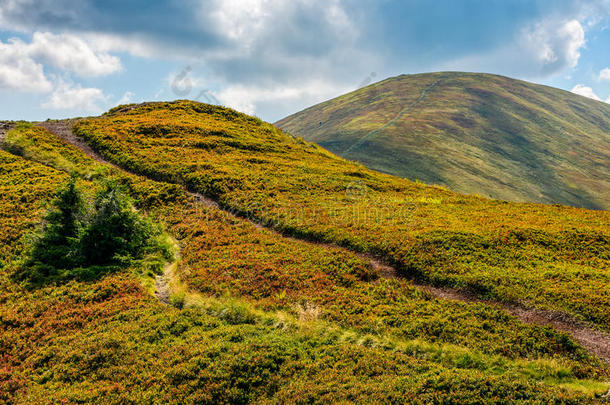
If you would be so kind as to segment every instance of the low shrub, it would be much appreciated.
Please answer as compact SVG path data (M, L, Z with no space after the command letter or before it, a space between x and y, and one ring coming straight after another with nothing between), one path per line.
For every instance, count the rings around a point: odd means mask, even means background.
M59 190L45 218L44 224L41 230L32 235L32 246L24 264L18 272L19 278L39 283L61 279L77 278L83 280L90 280L131 265L138 261L158 272L165 260L170 260L172 256L171 248L162 236L161 228L135 210L132 199L116 185L109 183L96 193L93 204L89 203L83 192L77 184L76 178L72 177L70 181Z

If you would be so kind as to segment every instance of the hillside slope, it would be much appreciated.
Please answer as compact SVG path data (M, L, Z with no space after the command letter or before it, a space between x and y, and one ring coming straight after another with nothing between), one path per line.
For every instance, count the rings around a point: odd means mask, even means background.
M122 106L96 118L75 121L36 125L20 124L6 135L4 151L0 151L0 236L2 243L0 270L0 401L15 403L151 403L454 402L458 403L531 402L601 403L610 386L608 356L591 351L576 338L533 320L514 316L511 307L532 315L547 313L575 324L587 323L609 342L610 319L608 213L567 207L504 203L423 185L381 174L340 158L315 145L291 137L271 125L229 109L185 101ZM53 191L69 179L68 172L78 177L82 187L95 188L109 180L124 185L136 203L136 209L160 224L176 239L180 252L177 262L164 272L170 297L155 297L151 273L139 268L124 268L92 280L72 279L32 288L13 278L28 244L27 232L39 225ZM371 255L395 267L396 274L388 274L387 267L370 259Z
M114 109L102 117L84 120L77 124L74 131L107 159L123 168L154 179L185 185L191 191L211 197L228 209L272 226L288 234L339 245L361 252L371 253L396 266L403 275L440 286L450 286L473 292L479 296L572 313L610 332L610 297L606 288L610 283L610 240L609 229L610 213L558 206L511 203L464 195L375 172L340 158L315 145L293 138L271 125L228 109L183 101L171 103L157 103Z
M610 105L589 99L561 90L494 75L448 72L394 77L317 105L278 121L277 126L294 135L316 143L343 157L361 162L371 168L402 177L446 186L458 192L474 193L505 200L564 204L589 208L610 209Z

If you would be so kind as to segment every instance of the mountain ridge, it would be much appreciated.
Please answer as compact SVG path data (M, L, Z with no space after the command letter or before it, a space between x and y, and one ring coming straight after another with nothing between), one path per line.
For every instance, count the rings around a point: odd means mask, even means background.
M610 387L607 345L610 329L608 286L608 212L530 203L512 203L459 193L375 172L257 119L226 108L182 100L117 107L98 117L39 123L17 123L7 134L0 151L0 237L0 329L7 349L0 372L0 399L12 403L68 402L299 403L304 399L323 402L476 402L519 401L599 403ZM70 180L88 195L113 183L133 201L132 209L162 227L175 253L161 261L139 261L107 268L90 267L77 272L87 278L70 278L59 268L52 282L39 285L22 284L14 274L27 274L29 232L42 226L55 192Z
M610 362L610 334L596 330L580 322L567 313L558 311L549 311L528 308L522 305L510 304L477 298L474 294L447 287L441 288L415 283L432 296L439 299L450 299L463 302L480 302L488 305L500 307L526 324L533 324L541 326L546 326L550 325L563 332L568 333L585 348L605 361ZM366 261L379 273L379 277L390 279L404 277L396 268L384 262L384 258L376 257L370 254L362 253L331 243L312 240L299 235L290 236L277 231L271 223L260 222L255 218L250 218L228 208L220 206L217 202L200 194L190 192L191 196L196 200L204 204L225 212L238 220L247 220L260 229L267 229L281 237L329 248L344 250L355 254ZM75 124L74 120L60 120L51 122L43 122L38 124L54 135L77 148L97 162L120 169L119 167L107 161L80 139L74 136L72 129ZM169 304L171 293L168 279L174 277L171 270L157 277L156 285L157 289L156 296L163 304ZM174 268L177 262L167 264L166 269Z
M278 121L276 125L290 133L315 142L341 156L359 161L376 170L432 184L441 184L459 192L480 194L507 200L565 204L596 209L607 209L610 205L610 171L610 105L585 98L566 91L496 75L455 72L440 72L427 74L403 75L387 79L311 107ZM426 88L434 84L434 88L427 92Z

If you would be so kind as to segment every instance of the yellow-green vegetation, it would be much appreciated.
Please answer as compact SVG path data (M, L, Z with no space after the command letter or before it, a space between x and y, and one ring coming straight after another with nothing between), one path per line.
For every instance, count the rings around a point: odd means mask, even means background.
M73 173L81 177L89 179L94 178L102 178L107 169L103 167L91 165L90 159L77 150L63 148L63 143L57 138L51 135L43 128L39 127L27 122L19 122L13 129L8 132L5 141L6 149L13 154L23 157L30 160L34 160L68 173Z
M167 139L149 139L161 149L156 149L132 132L124 131L132 139L131 163L117 159L121 165L135 164L147 153L156 163L149 168L130 166L158 181L103 166L47 132L36 129L25 133L32 141L23 152L38 163L0 151L3 217L11 218L20 233L6 242L0 289L1 342L0 393L7 402L247 403L252 402L488 402L525 401L583 403L598 400L608 389L608 367L583 350L568 337L550 329L526 325L497 308L477 303L464 303L435 299L406 279L381 279L370 263L348 250L289 239L191 198L184 187L208 192L226 204L242 201L236 208L308 237L330 238L328 233L314 233L297 221L312 221L313 199L327 186L314 165L324 168L323 158L342 171L347 163L316 147L287 137L267 124L228 110L192 103L147 105L140 117L142 129L151 123L145 118L169 109L176 120L165 124ZM89 282L76 280L32 288L13 279L22 238L44 215L43 207L70 177L47 156L66 156L76 173L104 172L103 180L123 185L139 211L163 226L180 244L180 259L166 268L175 307L162 305L145 288L147 275L137 268L128 268ZM417 191L427 188L348 166L348 173L327 172L330 183L336 182L334 209L342 216L331 223L339 234L350 235L342 228L354 203L373 193L392 192L393 203L407 199L403 217L412 229L422 205L439 206L463 198L448 192L404 193L396 185L405 184ZM172 125L208 137L207 119L215 123L220 132L226 125L245 135L234 140L234 145L265 145L268 141L250 126L268 128L276 137L276 153L267 154L267 164L285 163L263 170L263 152L246 154L258 179L246 177L240 148L224 147L222 154L207 153L207 165L219 165L226 158L226 170L245 181L226 191L216 174L210 169L211 189L202 180L196 150L188 147L191 138L180 132L170 136ZM303 217L277 216L263 203L276 197L280 201L292 196L304 203ZM595 230L598 212L558 213L556 221L564 225L577 218ZM157 169L157 165L179 168L185 161L196 166L177 174ZM169 151L186 150L182 161L162 159L172 155L160 147L167 141ZM124 145L121 141L107 149L91 141L111 159ZM388 212L379 226L399 226ZM345 195L344 176L358 179ZM93 178L85 185L98 190L102 185L102 179ZM29 180L27 194L17 183L26 176ZM92 128L97 121L80 124L79 133ZM39 147L52 144L52 153L43 156ZM191 115L204 122L189 127ZM304 150L313 151L305 158L293 159ZM258 199L245 200L257 187ZM102 119L121 119L122 111ZM36 199L21 201L22 195L36 195ZM286 145L293 147L292 156L285 156ZM382 188L370 190L373 180ZM233 194L243 185L244 194ZM134 123L126 115L122 123Z
M593 323L605 330L610 330L610 254L609 213L568 207L506 202L458 194L442 188L427 186L375 172L337 157L319 147L288 135L271 125L228 109L184 101L172 103L157 103L116 109L101 117L80 122L74 130L111 161L127 169L160 180L185 185L188 189L214 197L224 206L296 236L340 245L381 256L398 267L402 275L438 285L447 285L470 291L482 297L567 312Z
M565 204L591 208L610 209L610 137L610 106L569 92L494 75L448 72L430 74L404 75L391 78L307 109L279 121L277 125L292 134L317 143L343 157L359 161L371 168L402 177L447 186L453 190L465 193L475 193L506 200Z
M24 236L35 229L45 209L45 205L49 198L68 177L64 173L49 169L40 165L34 165L30 162L0 150L0 194L2 198L0 208L0 265L5 266L12 258L24 252Z
M131 199L117 184L107 183L93 196L81 190L74 175L66 186L61 188L53 201L53 205L44 218L44 225L38 233L32 235L31 247L20 266L18 277L33 284L38 284L74 278L90 280L129 266L150 269L153 262L158 264L151 269L160 272L165 262L173 260L172 251L161 228L135 210Z

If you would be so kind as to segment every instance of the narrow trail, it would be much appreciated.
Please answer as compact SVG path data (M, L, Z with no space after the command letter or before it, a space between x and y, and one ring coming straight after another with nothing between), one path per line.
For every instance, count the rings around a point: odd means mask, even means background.
M419 97L414 101L402 109L395 117L379 128L372 131L368 133L361 138L348 148L345 150L344 155L348 154L354 149L358 147L371 138L376 135L380 132L392 125L399 120L402 116L410 111L424 100L430 91L434 89L443 79L440 79L435 82L429 86L424 89Z
M173 247L173 260L165 265L163 269L163 273L155 277L155 296L162 304L169 305L172 301L172 293L174 292L172 286L175 285L175 279L180 260L180 246L177 240L169 236L168 240Z
M532 308L528 308L519 305L481 299L481 298L467 292L450 288L441 288L430 286L423 286L424 290L436 297L442 299L454 300L464 302L472 302L481 303L500 308L519 319L526 324L533 324L541 326L549 326L561 332L567 333L582 346L595 355L606 362L610 364L610 334L593 328L575 319L570 315L563 312Z
M502 309L527 324L533 324L541 326L549 326L557 330L571 335L573 339L590 352L610 364L610 334L595 329L575 319L567 313L531 308L514 304L485 300L465 291L449 288L440 288L420 283L415 283L421 288L436 299L445 300L451 300L469 303L480 303ZM323 242L318 242L283 234L273 227L238 214L222 206L215 201L201 194L189 192L196 201L209 207L221 210L233 217L248 221L259 229L265 229L287 239L309 244L347 251L368 261L381 278L391 279L401 277L400 273L396 268L385 263L381 259L368 254L357 252L335 244ZM140 176L107 161L82 140L76 137L72 132L72 128L76 120L42 122L38 124L62 139L78 148L90 157L100 163L109 165L128 173ZM158 275L155 282L156 288L156 296L160 302L168 304L170 300L170 275L176 262L167 265L163 275ZM2 136L0 128L0 141Z
M12 122L4 121L0 121L0 143L3 143L6 137L7 132L12 128L13 124Z
M58 120L39 122L37 125L44 128L55 135L62 139L66 142L74 146L99 163L109 165L118 169L122 169L116 165L104 159L98 154L85 142L73 134L72 129L75 124L80 120L78 119L72 119L68 120Z
M154 295L162 304L169 305L170 303L171 290L170 287L170 267L174 265L174 263L171 263L165 266L163 274L155 276L155 291Z

